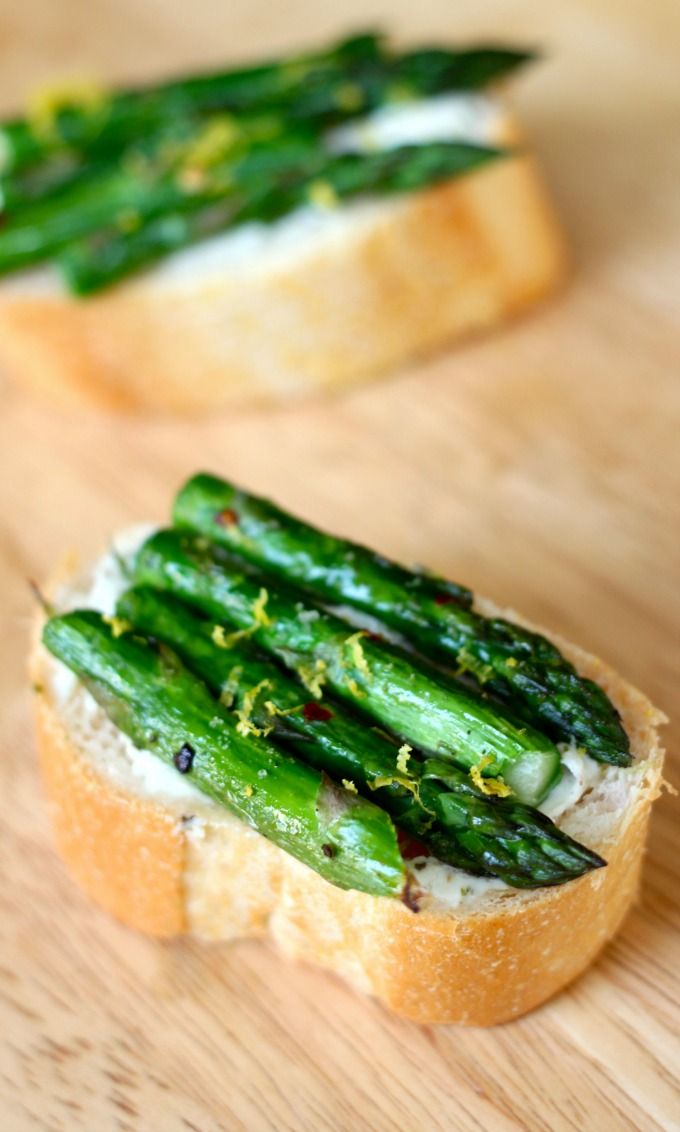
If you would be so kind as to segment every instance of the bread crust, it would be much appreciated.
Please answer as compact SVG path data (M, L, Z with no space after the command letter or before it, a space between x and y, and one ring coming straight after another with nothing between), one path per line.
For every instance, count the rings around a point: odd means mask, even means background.
M454 1023L489 1026L515 1018L548 999L583 971L617 930L636 897L651 803L660 791L663 755L656 730L663 717L642 694L597 659L553 635L549 635L582 673L599 682L617 704L629 733L636 764L635 781L620 812L587 842L608 859L608 866L558 888L502 894L481 906L413 913L398 901L338 889L213 803L207 809L140 796L103 774L70 731L48 690L47 669L54 662L39 644L37 631L31 665L36 697L37 734L45 787L51 808L58 849L78 882L98 904L129 926L159 937L186 931L212 941L268 936L286 957L311 962L341 976L357 990L374 995L390 1009L419 1023ZM485 612L508 614L484 602Z
M93 400L114 409L190 413L238 404L275 402L317 392L344 388L363 378L393 369L446 343L497 324L523 310L556 286L566 272L563 240L532 158L522 155L491 164L477 172L397 200L384 201L370 224L359 224L346 240L325 242L287 265L260 270L200 269L188 280L150 271L87 300L75 300L53 286L32 290L7 282L0 286L0 335L4 359L20 379L67 400Z
M145 933L162 937L179 934L187 929L182 880L184 870L185 848L181 827L170 812L106 781L94 770L72 739L44 695L36 696L36 725L43 780L50 803L56 840L60 852L80 886L98 903L115 917Z

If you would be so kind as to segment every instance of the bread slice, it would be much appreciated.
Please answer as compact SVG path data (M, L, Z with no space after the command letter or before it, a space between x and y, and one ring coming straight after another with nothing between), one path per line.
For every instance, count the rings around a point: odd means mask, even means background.
M471 893L461 900L460 872L438 864L455 883L422 891L417 914L398 901L338 889L222 809L149 753L137 752L64 668L43 649L36 636L31 663L40 757L59 850L79 884L103 908L133 928L159 937L185 933L220 942L246 937L269 937L287 958L309 961L338 974L359 991L374 995L394 1011L421 1023L461 1023L488 1026L517 1017L555 994L586 967L617 930L636 897L651 803L659 793L663 758L655 728L664 718L641 694L600 661L554 635L549 635L581 672L601 683L621 712L632 746L634 765L628 769L606 768L599 783L558 819L564 829L604 855L609 865L561 887L519 892L496 882L470 882ZM80 603L81 577L71 568L54 580L51 591L63 606ZM482 612L509 614L483 601ZM71 680L71 692L64 696L63 680Z
M237 403L271 402L347 386L360 379L386 371L474 331L489 328L529 306L557 284L565 272L564 244L533 160L523 151L466 176L398 198L359 202L329 210L307 208L271 226L248 225L170 257L157 266L87 300L68 297L48 268L24 273L0 284L0 339L3 357L18 377L61 395L85 397L124 410L205 411ZM482 141L518 141L518 126L495 100L496 118Z

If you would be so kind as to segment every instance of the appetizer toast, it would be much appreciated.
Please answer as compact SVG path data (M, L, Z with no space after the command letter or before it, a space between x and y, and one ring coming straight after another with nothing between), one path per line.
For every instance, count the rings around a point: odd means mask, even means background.
M53 579L32 662L41 758L60 851L84 889L107 910L133 927L160 936L186 932L212 940L269 935L285 955L318 963L415 1021L490 1025L522 1014L557 991L583 970L617 929L636 895L650 806L659 789L663 761L655 729L663 719L641 694L590 655L501 612L460 585L405 569L358 545L331 537L221 480L199 474L175 498L172 528L122 533L97 565Z
M38 92L28 116L0 125L0 190L5 211L0 241L0 326L3 354L19 376L59 393L83 395L125 409L206 410L236 402L277 400L352 383L391 368L524 309L556 285L564 273L564 245L539 176L499 90L507 77L529 58L528 53L487 47L393 51L378 36L362 35L308 55L117 94L91 88Z

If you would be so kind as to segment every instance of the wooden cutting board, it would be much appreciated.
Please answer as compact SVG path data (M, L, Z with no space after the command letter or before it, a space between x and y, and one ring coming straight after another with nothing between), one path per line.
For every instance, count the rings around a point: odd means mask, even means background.
M82 898L53 854L36 768L24 669L31 605L25 579L43 575L66 546L93 554L116 525L166 515L171 491L189 470L205 465L271 494L311 518L409 561L424 562L514 606L606 657L672 714L680 669L680 434L680 8L663 0L457 3L435 0L323 5L297 0L277 6L251 0L174 2L1 0L0 101L8 110L49 71L143 78L168 70L286 46L366 23L389 23L402 36L484 36L543 44L550 58L522 81L516 97L558 199L574 250L574 277L563 295L510 330L336 401L190 423L119 420L96 414L63 415L5 383L3 391L1 583L6 605L2 660L2 825L0 829L0 1128L4 1131L343 1130L643 1130L680 1128L680 1097L677 1090L679 845L677 802L667 794L656 806L641 903L596 966L563 995L526 1019L491 1032L421 1028L396 1019L318 971L286 965L263 945L216 947L146 941L113 924Z

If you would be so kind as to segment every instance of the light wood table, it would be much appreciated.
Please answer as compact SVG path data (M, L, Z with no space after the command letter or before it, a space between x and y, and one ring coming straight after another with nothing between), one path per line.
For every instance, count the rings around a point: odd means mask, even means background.
M450 4L440 1L327 4L168 2L3 0L0 6L0 99L6 108L54 69L136 77L287 45L346 27L385 21L405 36L478 34L544 44L552 58L521 83L517 98L557 195L576 255L573 280L563 296L506 332L334 402L192 423L129 421L93 414L67 416L3 386L0 574L5 610L2 658L3 747L0 842L0 1128L5 1132L32 1130L270 1130L597 1130L680 1129L680 1098L672 1078L678 1067L678 803L666 795L655 812L642 901L596 966L566 993L524 1020L491 1032L421 1028L393 1018L318 971L286 965L262 944L226 948L146 941L110 922L80 896L53 853L36 768L24 667L31 606L25 578L42 576L67 545L92 554L120 523L165 515L172 489L196 465L208 466L275 496L311 518L407 560L425 562L559 630L612 661L671 714L680 673L680 459L680 69L680 8L664 1Z

